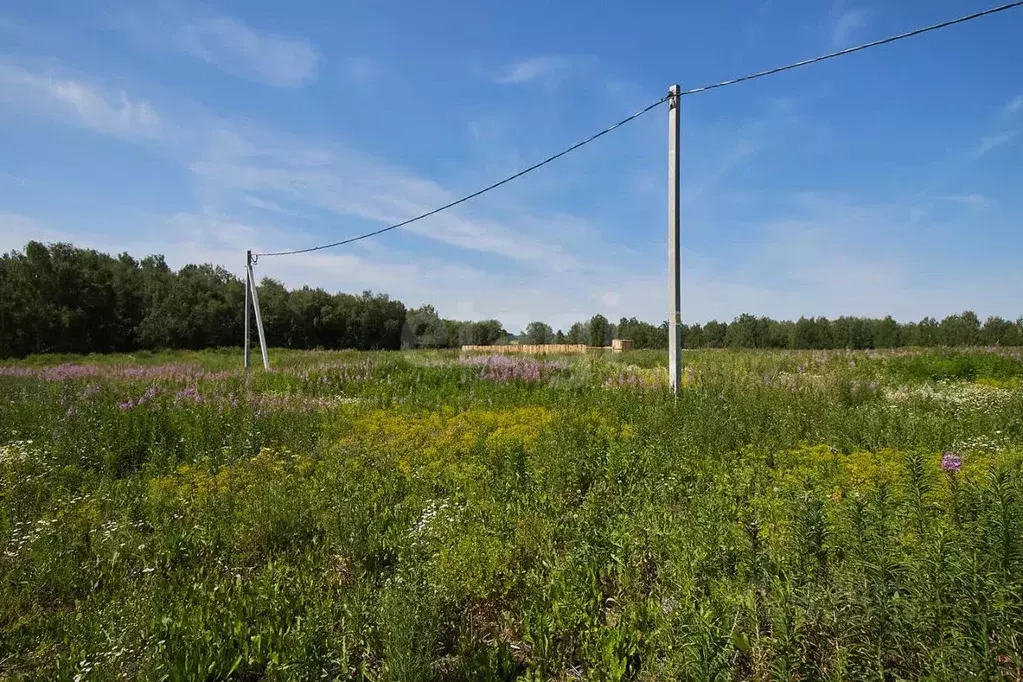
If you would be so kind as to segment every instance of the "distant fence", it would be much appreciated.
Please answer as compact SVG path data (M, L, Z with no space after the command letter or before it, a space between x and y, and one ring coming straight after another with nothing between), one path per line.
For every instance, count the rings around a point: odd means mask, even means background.
M464 352L483 352L497 354L571 354L575 353L582 354L586 353L588 348L585 344L541 344L539 345L496 345L492 346L474 345L465 345L460 349Z
M610 347L590 346L583 344L521 344L517 345L496 345L492 346L474 345L465 345L460 348L464 352L483 352L495 354L584 354L590 351L598 352L607 351ZM629 340L613 340L610 350L615 353L633 350L633 342Z

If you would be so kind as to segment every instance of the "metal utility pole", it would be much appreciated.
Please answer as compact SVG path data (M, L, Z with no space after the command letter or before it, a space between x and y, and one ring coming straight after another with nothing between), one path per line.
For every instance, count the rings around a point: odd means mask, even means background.
M243 363L246 373L250 367L250 291L251 283L250 274L252 255L251 249L246 252L245 296L244 325L244 340Z
M267 349L262 318L259 305L257 286L252 271L252 260L251 251L247 252L246 274L252 298L253 309L255 316L263 364L265 370L269 370L268 354Z
M669 363L669 379L672 392L677 395L681 383L682 361L681 355L682 339L681 329L680 258L680 144L681 88L676 84L669 87L668 176L668 245L669 291L670 305L668 323Z

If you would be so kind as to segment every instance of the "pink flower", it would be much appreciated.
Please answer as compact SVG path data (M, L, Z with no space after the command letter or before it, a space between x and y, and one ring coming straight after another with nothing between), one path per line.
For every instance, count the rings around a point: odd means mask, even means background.
M175 396L175 402L181 402L185 400L190 400L196 403L202 403L202 398L196 387L188 387L178 392Z
M941 470L952 473L957 471L961 468L963 461L963 457L951 451L947 451L943 453L941 464Z

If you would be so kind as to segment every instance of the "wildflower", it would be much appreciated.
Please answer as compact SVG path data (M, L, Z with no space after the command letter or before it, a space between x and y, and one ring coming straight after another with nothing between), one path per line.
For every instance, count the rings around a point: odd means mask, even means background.
M566 368L564 362L556 361L540 361L530 357L519 357L515 358L499 355L490 356L471 356L459 358L459 364L466 366L475 366L480 367L479 379L502 382L516 380L529 381L541 381L548 373Z
M150 401L158 395L159 389L155 386L151 386L137 401L136 405L141 405Z
M949 472L956 472L961 468L963 461L961 456L951 451L947 451L943 453L941 464L942 471Z
M123 411L127 411L132 409L136 406L133 400L129 398L127 401L122 402L118 403L118 408Z
M178 392L175 396L175 402L181 402L185 400L190 400L196 403L202 403L202 398L196 387L188 387Z

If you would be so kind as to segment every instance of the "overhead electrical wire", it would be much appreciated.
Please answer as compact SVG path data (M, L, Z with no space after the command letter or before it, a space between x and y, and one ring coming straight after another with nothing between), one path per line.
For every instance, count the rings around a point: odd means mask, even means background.
M632 121L667 101L669 96L665 96L633 114L553 155L516 173L461 198L434 209L401 222L367 233L332 243L303 249L255 254L259 256L276 256L306 253L348 244L403 227L461 204L501 186L554 161Z
M917 29L904 33L848 48L827 54L736 78L700 87L687 90L681 92L681 96L688 96L752 80L786 71L883 45L891 43L980 18L1017 7L1023 6L1023 0L1016 1L947 21Z
M331 243L300 249L260 253L252 253L253 257L290 255L306 253L342 246L382 234L408 225L432 216L459 205L493 190L546 165L594 141L649 112L670 99L668 94L633 114L545 159L463 197L403 221L379 229ZM689 96L783 72L902 40L970 21L1018 7L1023 6L1023 0L1016 0L1002 5L896 35L785 65L708 85L681 91L679 96Z

